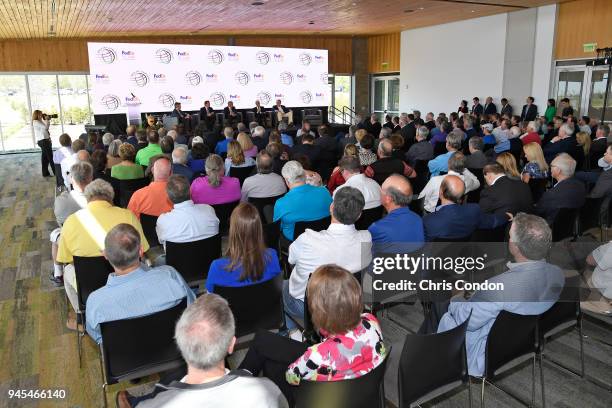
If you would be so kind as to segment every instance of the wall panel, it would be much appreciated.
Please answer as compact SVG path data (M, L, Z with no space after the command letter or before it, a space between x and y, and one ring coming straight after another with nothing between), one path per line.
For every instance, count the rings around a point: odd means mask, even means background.
M556 59L586 58L595 56L595 53L585 53L583 50L583 44L596 42L600 48L607 47L612 47L612 1L608 0L579 0L559 4L559 13L557 22L555 56Z
M400 72L400 60L401 38L401 32L383 35L368 37L368 71L371 73L396 72Z

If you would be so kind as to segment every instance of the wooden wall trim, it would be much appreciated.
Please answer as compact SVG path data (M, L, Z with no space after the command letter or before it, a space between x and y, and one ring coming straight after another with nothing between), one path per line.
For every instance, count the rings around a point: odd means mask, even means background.
M612 0L578 0L559 4L557 23L555 49L555 59L562 59L587 58L595 56L595 53L584 53L582 44L596 42L600 48L612 46Z
M368 49L368 73L400 72L400 66L401 33L395 33L368 37L367 45Z

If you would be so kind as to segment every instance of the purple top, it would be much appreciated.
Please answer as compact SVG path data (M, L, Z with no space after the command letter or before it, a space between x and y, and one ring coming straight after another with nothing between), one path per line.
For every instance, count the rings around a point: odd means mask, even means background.
M434 145L438 142L445 142L446 140L447 134L443 132L438 132L431 138L430 142L433 146Z
M241 197L241 190L239 181L237 178L224 176L221 179L221 184L217 187L213 187L209 185L206 175L195 179L191 185L191 193L192 199L195 204L207 204L211 205L228 203L230 202L239 201Z
M251 149L244 151L245 158L246 157L251 157L255 158L257 155L258 151L257 146L253 146Z

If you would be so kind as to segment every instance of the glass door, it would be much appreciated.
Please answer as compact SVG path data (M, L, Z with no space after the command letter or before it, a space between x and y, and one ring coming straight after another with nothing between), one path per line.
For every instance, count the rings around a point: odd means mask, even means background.
M560 111L559 104L561 99L568 98L575 112L583 116L582 107L585 105L583 100L586 93L584 88L587 67L573 68L565 68L557 71L557 85L556 98L558 114L560 115Z
M590 77L590 86L589 90L587 110L586 114L587 116L601 120L606 84L608 85L608 98L604 121L607 122L612 122L612 83L608 83L608 69L604 68L592 67L592 71Z
M399 116L399 77L395 76L374 76L372 79L372 100L371 104L372 108L372 112L376 114L381 122L384 122L385 115L389 114L393 116Z

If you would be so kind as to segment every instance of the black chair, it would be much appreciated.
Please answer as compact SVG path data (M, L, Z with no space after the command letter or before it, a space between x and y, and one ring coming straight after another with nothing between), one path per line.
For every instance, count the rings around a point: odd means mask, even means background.
M180 368L185 365L184 361L174 339L175 329L175 324L186 307L187 302L184 298L180 303L169 309L142 317L106 322L100 324L102 339L100 346L101 362L104 381L103 388L105 405L106 407L106 387L111 384L143 377L153 374Z
M478 203L480 200L480 195L485 185L485 182L482 168L478 169L479 168L473 168L467 169L477 178L480 184L478 188L467 193L467 203Z
M524 315L516 314L506 311L501 311L496 318L487 338L485 353L485 367L482 379L481 398L481 407L484 407L484 398L485 382L491 383L500 374L509 370L532 358L532 399L531 404L533 408L535 401L535 365L538 346L536 338L536 326L539 315ZM501 388L496 384L496 388Z
M274 207L275 204L278 199L284 196L284 193L283 195L261 198L249 197L248 202L254 205L258 210L263 224L265 224L272 221L266 219L264 208L268 206Z
M331 217L329 216L324 218L316 220L310 221L299 221L295 223L294 230L294 235L293 240L297 239L301 234L305 232L306 229L311 229L315 231L321 231L328 228L331 222Z
M368 373L355 379L336 381L308 381L302 380L294 393L296 403L294 408L385 408L384 385L384 374L388 357L384 361L377 367ZM391 348L388 348L387 357L390 354Z
M578 233L579 213L579 209L573 208L560 208L558 211L551 225L553 242L557 242L568 238L575 239Z
M96 257L85 257L73 256L73 264L75 272L76 286L78 305L78 309L76 312L79 318L83 331L79 330L79 326L77 323L77 342L79 361L79 367L81 367L82 345L82 338L84 335L86 302L90 294L96 290L106 285L109 274L113 272L113 269L109 262L102 256Z
M271 223L263 224L263 229L264 239L265 243L268 248L272 248L280 253L279 245L280 243L280 233L281 235L280 226L280 221Z
M483 170L482 168L468 168L468 169L479 181L481 188L485 186L485 181L484 177Z
M117 180L119 192L119 204L122 208L126 208L134 192L140 189L149 185L150 181L148 178L142 178L140 179L124 180L120 180L114 179L112 180Z
M408 408L420 405L459 387L467 384L470 408L472 406L471 385L468 373L465 340L469 317L462 324L450 330L441 333L425 335L416 335L407 334L399 361L398 391L399 408Z
M413 195L413 198L409 205L410 210L411 210L420 216L423 216L424 212L424 197L422 198L416 198L419 196Z
M469 236L452 238L442 237L435 238L431 241L434 242L446 242L451 243L466 242L470 242L471 240L471 235L467 235Z
M580 210L579 220L579 226L580 228L579 235L585 234L584 232L592 228L600 228L600 230L607 224L608 210L610 199L609 197L591 198L587 197L583 206ZM602 231L601 237L603 237L603 233Z
M181 275L190 287L199 286L207 277L210 266L213 261L222 256L221 251L222 247L221 242L221 235L218 234L211 237L201 240L190 242L178 243L166 241L166 264L175 268Z
M414 179L411 180L412 185L414 194L417 195L421 192L427 183L430 177L430 174L428 166L428 160L416 160L414 165L414 169L417 175Z
M374 208L363 210L359 219L355 222L355 226L357 230L367 230L370 225L375 222L381 219L383 214L383 207L379 206Z
M160 246L156 230L156 225L158 217L146 214L140 214L140 220L144 235L148 242L150 247Z
M241 167L231 167L229 173L229 177L234 177L238 179L240 183L241 188L243 184L245 179L250 176L254 174L256 166L254 164L253 166Z
M529 185L532 195L533 203L537 203L544 193L546 189L548 183L548 179L544 178L537 179L535 178L530 178L528 185Z
M283 278L281 273L277 277L261 283L238 287L214 286L214 292L227 300L233 312L236 322L236 337L239 338L254 333L259 329L269 330L280 329L284 324L284 315L282 295Z
M232 211L240 204L240 201L211 205L215 211L216 215L220 222L219 229L220 234L226 234L229 228L229 223Z
M517 137L518 138L515 138L509 139L510 143L510 153L514 156L517 166L520 162L520 160L523 150L523 145L521 139Z
M447 153L446 144L446 142L436 142L434 145L434 157L436 157L439 155Z

